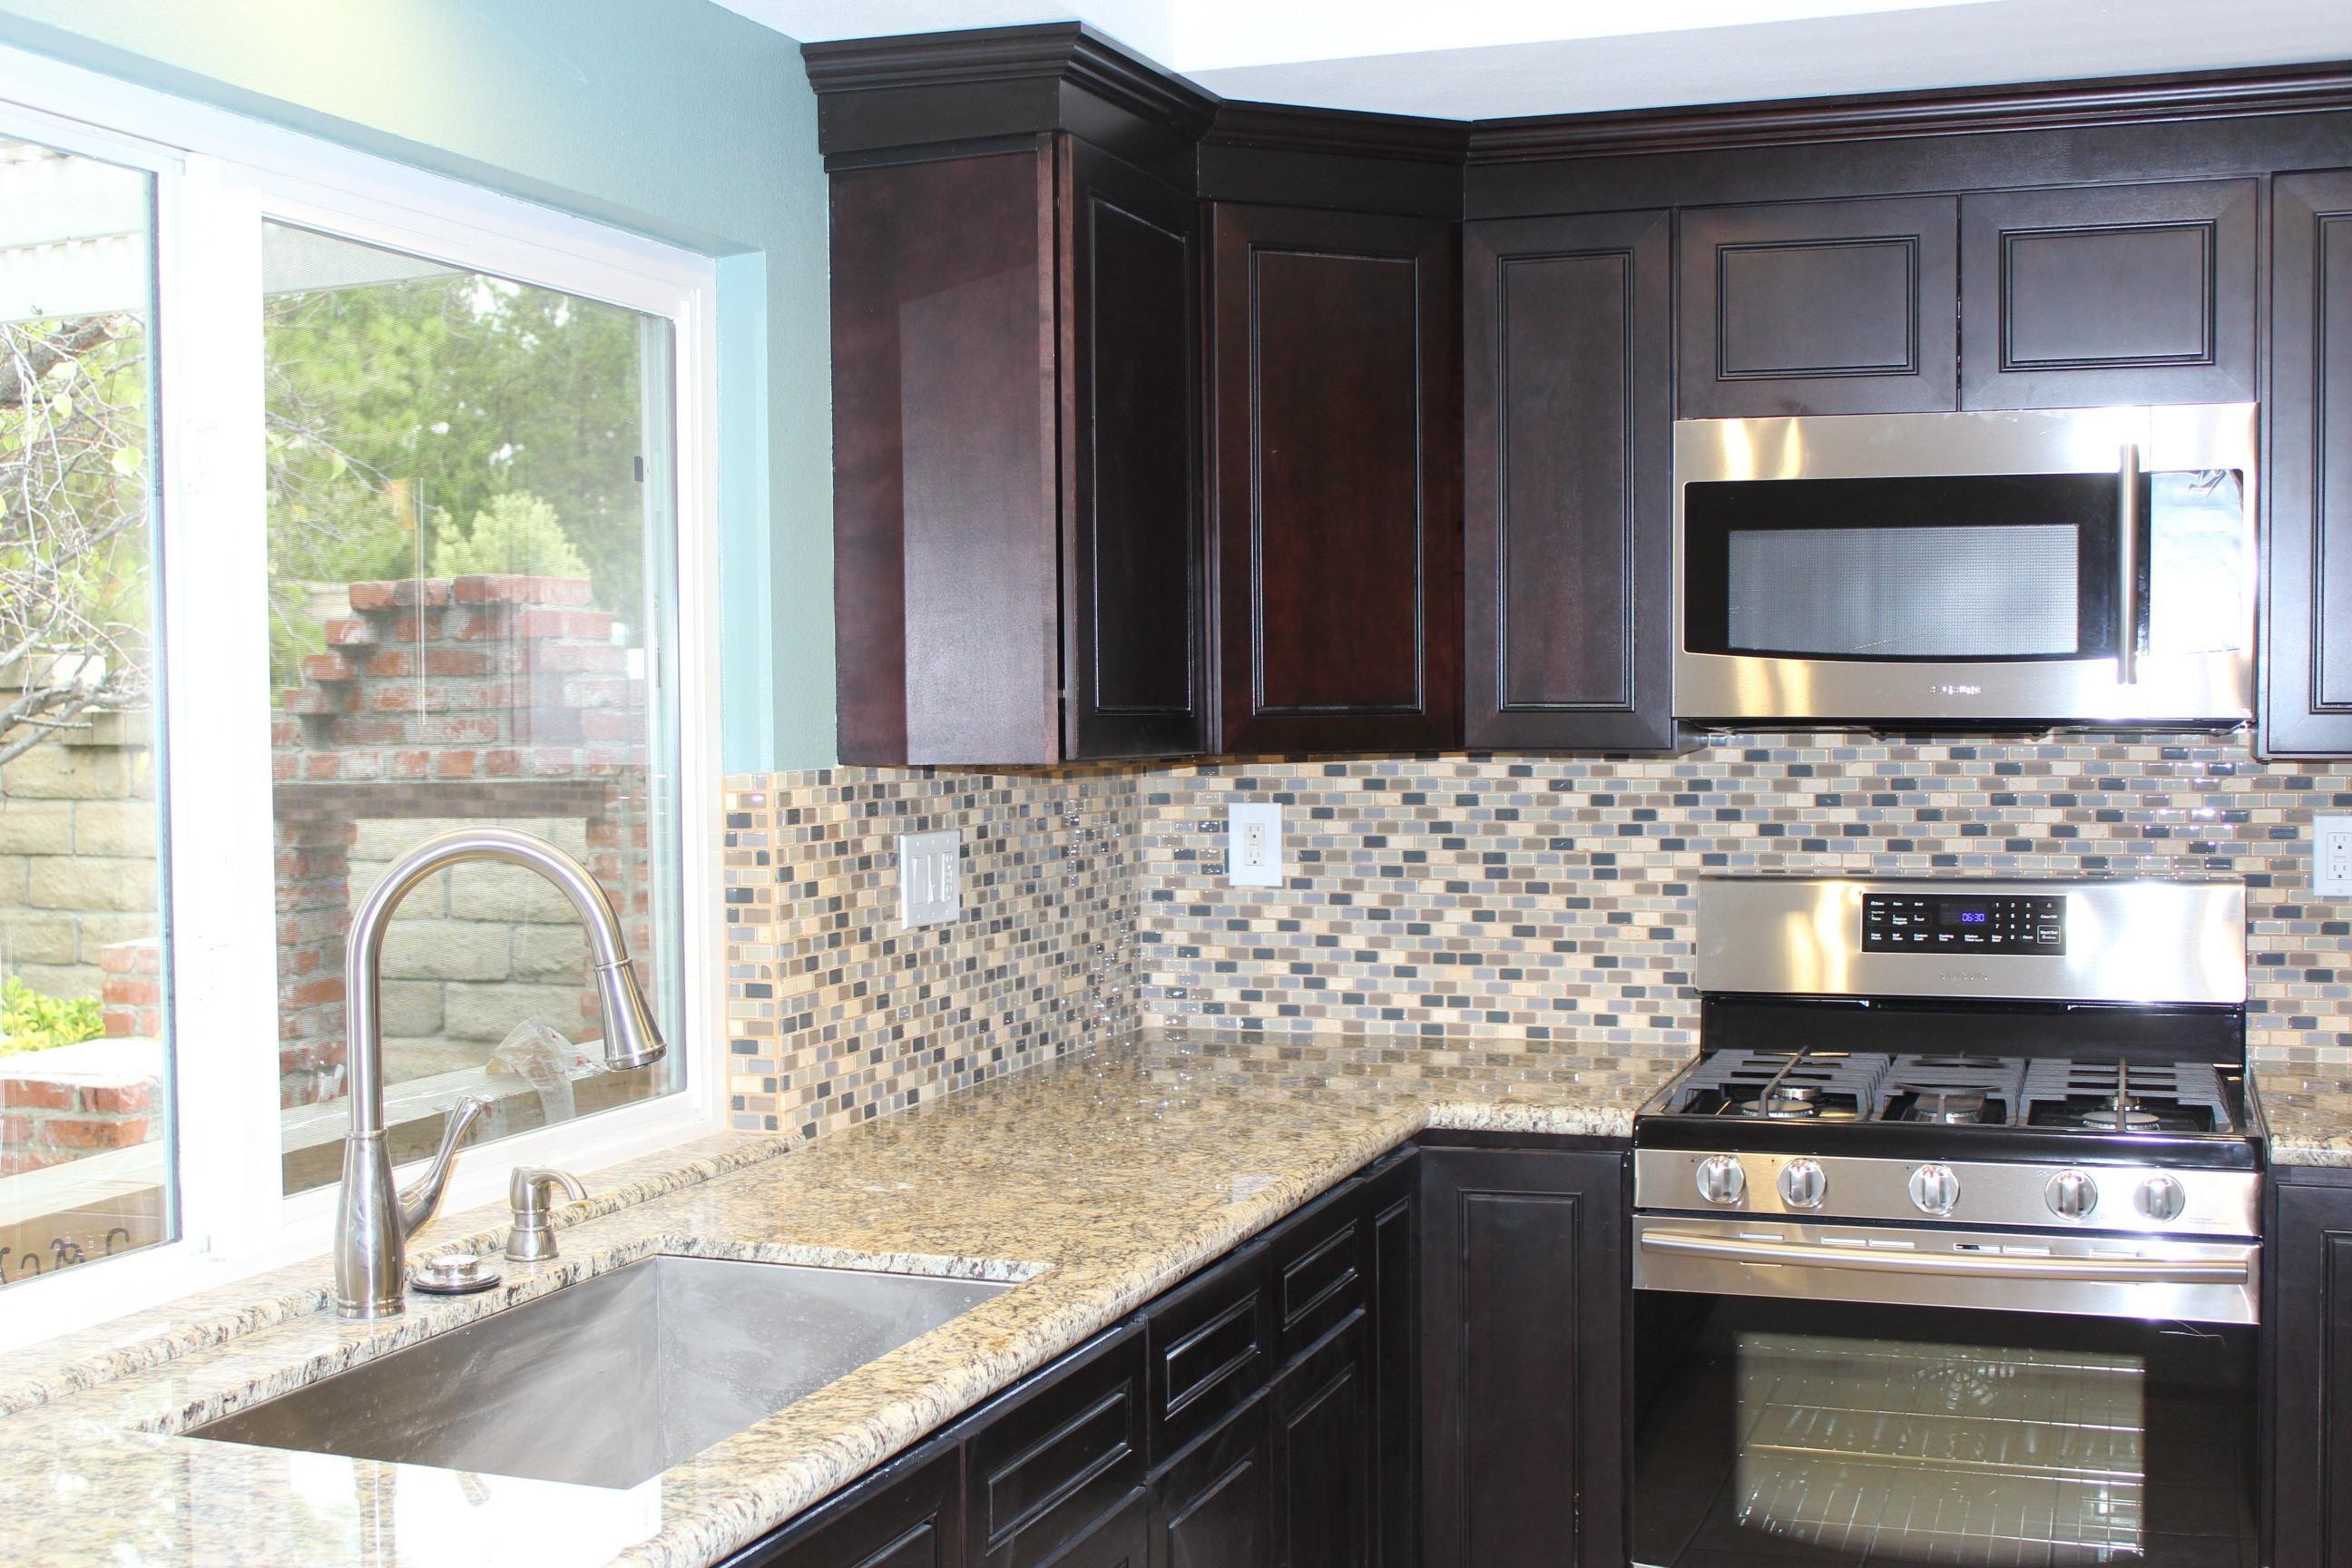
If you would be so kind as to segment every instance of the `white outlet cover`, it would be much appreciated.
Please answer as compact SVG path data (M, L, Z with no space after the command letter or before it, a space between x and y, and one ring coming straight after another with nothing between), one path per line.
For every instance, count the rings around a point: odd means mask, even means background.
M1271 802L1239 802L1229 805L1227 814L1227 866L1229 885L1244 887L1282 887L1284 859L1281 805Z
M2333 899L2352 899L2352 816L2315 816L2313 823L2314 864L2313 884L2315 896Z
M927 833L900 835L898 838L898 910L901 929L913 929L952 921L961 913L961 829L950 829Z

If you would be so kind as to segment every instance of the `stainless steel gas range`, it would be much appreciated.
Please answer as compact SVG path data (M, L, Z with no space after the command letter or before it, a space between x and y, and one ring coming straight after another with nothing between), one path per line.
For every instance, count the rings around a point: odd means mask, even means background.
M1675 1568L1794 1559L1811 1563L2255 1564L2253 1398L2263 1173L2260 1111L2245 1088L2244 890L2231 882L1753 879L1706 881L1700 898L1701 1056L1636 1116L1633 1251L1636 1311L1636 1563Z

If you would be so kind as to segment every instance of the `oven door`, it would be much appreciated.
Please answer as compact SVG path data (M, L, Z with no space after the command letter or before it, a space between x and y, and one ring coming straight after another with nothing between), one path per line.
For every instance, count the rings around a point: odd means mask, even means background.
M2255 405L2225 405L1685 422L1676 426L1677 715L1695 720L2072 723L2233 722L2249 716L2255 545Z
M2251 1282L2259 1255L2253 1244L2181 1257L2119 1237L2105 1272L2032 1257L2033 1239L2011 1233L1979 1262L2014 1261L1987 1274L1818 1263L1801 1254L1780 1264L1657 1247L1656 1238L1779 1233L1789 1248L1828 1247L1838 1235L1898 1240L1908 1232L1657 1217L1636 1222L1634 1563L1643 1568L1792 1568L1796 1564L1952 1564L1966 1567L2127 1563L2145 1568L2256 1567L2255 1332L2251 1321L2201 1322L2161 1314L2172 1292L2222 1286L2233 1268ZM1957 1306L1987 1279L2001 1306Z

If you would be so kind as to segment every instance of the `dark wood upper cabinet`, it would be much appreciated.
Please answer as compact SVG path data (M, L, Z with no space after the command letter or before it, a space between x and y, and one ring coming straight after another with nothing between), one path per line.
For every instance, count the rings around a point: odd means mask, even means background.
M1218 752L1418 751L1461 744L1461 534L1456 226L1443 220L1220 204L1213 207L1211 307L1214 522L1221 684Z
M1189 197L1068 134L1050 133L1019 151L836 171L832 183L836 629L842 760L860 763L1023 763L1194 753L1205 740L1203 570L1199 464L1197 206Z
M1623 1568L1628 1552L1629 1479L1625 1321L1628 1279L1623 1237L1626 1158L1621 1149L1424 1147L1419 1156L1423 1245L1422 1293L1424 1568Z
M1680 240L1680 413L1687 418L1940 411L1957 406L1958 202L1945 195L1712 207L1685 212Z
M1471 222L1465 229L1465 732L1471 748L1628 750L1669 749L1676 737L1671 711L1672 432L1671 216L1658 212Z
M1963 407L1990 409L2252 400L2254 395L2258 182L2236 179L1975 194L1961 199Z
M2260 744L2266 754L2297 756L2352 755L2352 170L2284 176L2274 183L2268 453Z

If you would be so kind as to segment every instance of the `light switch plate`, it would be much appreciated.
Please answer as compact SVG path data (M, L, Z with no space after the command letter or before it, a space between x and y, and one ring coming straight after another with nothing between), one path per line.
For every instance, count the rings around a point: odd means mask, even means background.
M900 835L898 840L898 900L901 929L916 929L957 920L961 910L961 829L950 829L927 833Z
M2315 816L2313 824L2315 894L2322 898L2352 899L2352 816Z
M1281 887L1283 880L1282 807L1276 803L1234 803L1228 806L1228 885L1252 887Z

